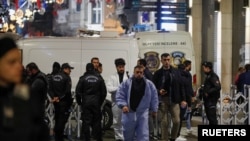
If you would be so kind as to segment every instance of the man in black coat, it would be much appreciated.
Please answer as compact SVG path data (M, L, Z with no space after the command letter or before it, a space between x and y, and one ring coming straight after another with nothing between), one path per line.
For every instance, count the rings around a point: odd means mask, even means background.
M162 115L161 128L162 126L162 140L166 140L170 139L170 141L174 141L177 137L180 124L180 106L185 107L187 103L186 102L186 97L182 79L180 73L181 72L177 69L172 67L170 62L171 58L170 54L164 52L161 56L162 67L154 73L153 80L154 83L157 89L160 99L160 105L159 110L161 111ZM171 135L169 139L168 128L170 123L168 121L168 111L171 115L171 119L173 123L173 124L171 131Z
M137 61L137 65L139 65L143 66L144 70L144 76L148 79L152 81L153 80L153 76L152 71L151 73L147 66L147 63L145 59L140 59Z
M94 137L97 141L103 141L102 137L101 118L102 120L101 106L105 99L107 94L106 91L106 87L103 79L99 77L99 73L95 72L94 67L92 63L88 63L86 66L86 71L83 76L81 76L77 84L76 91L76 99L78 104L81 105L82 111L82 120L83 122L82 127L83 137L84 141L90 141L91 134L90 133L90 126L92 129L92 133Z
M27 76L26 82L30 87L30 97L31 107L32 116L33 114L32 120L34 123L33 130L32 128L33 136L33 140L45 141L49 140L49 131L48 127L45 122L45 102L47 94L47 90L48 84L47 79L45 74L39 70L38 66L33 62L30 63L26 65L26 69L28 77Z

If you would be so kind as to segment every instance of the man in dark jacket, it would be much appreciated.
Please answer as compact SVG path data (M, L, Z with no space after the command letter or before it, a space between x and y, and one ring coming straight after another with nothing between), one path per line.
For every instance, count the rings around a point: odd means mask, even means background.
M102 120L101 106L104 101L106 97L106 87L103 79L100 78L98 73L94 71L94 66L91 62L86 65L86 71L83 76L81 76L77 84L76 91L76 99L78 104L81 105L82 111L82 120L83 122L82 127L83 137L84 141L90 141L91 134L90 133L90 126L92 129L92 133L94 137L98 141L102 141L102 137L101 118Z
M169 123L167 118L168 116L168 111L171 115L171 117L173 124L173 126L171 130L171 134L170 141L174 141L177 137L178 132L180 124L180 106L185 107L186 105L186 98L184 89L181 78L180 72L179 70L172 67L170 63L171 58L170 54L164 52L161 56L162 67L154 73L153 80L154 83L158 91L158 93L161 99L159 100L161 101L159 109L162 114L162 119L161 123L162 131L162 139L164 140L168 140L169 135L168 134L168 128L170 124Z
M137 61L137 65L139 65L143 67L144 73L145 78L146 78L151 81L153 80L153 75L150 71L147 66L147 61L144 59L140 59ZM154 122L153 116L149 116L149 121L148 119L149 123L149 126L150 138L154 138L154 127L157 125L154 125L155 121ZM150 112L149 114L151 114Z
M178 67L179 71L180 71L183 83L184 89L185 90L187 106L185 107L180 107L180 126L178 134L178 136L177 140L187 140L180 135L182 124L182 120L184 119L184 115L187 114L191 115L190 114L191 110L191 100L193 96L194 93L192 85L192 76L190 72L191 70L191 62L190 60L186 60L182 63L184 64L179 64ZM187 121L187 123L186 123L188 127L188 131L191 131L191 125L189 124L191 123ZM189 120L191 119L186 119Z
M72 104L73 100L71 93L72 82L71 79L70 74L72 69L75 69L68 64L69 63L63 63L61 67L61 72L57 74L53 75L52 82L52 86L48 87L52 90L49 90L51 95L54 102L55 110L55 125L54 129L55 135L55 140L58 141L63 141L63 135L64 129L70 113L69 110Z
M45 141L49 140L49 130L44 120L45 118L45 99L46 101L48 83L45 74L39 70L38 66L33 62L30 63L26 65L26 69L28 76L26 80L26 82L30 87L30 97L31 107L32 116L33 114L32 120L34 123L33 130L32 128L33 136L33 140Z
M195 95L193 88L193 83L192 74L190 72L192 68L192 62L189 60L185 60L183 63L185 67L185 69L184 69L186 73L185 77L186 79L186 81L184 85L185 89L187 105L187 109L188 108L186 112L186 123L187 131L188 133L192 131L191 127L191 123L192 109L192 100L193 100L195 96L194 93Z
M247 64L243 67L245 68L245 72L244 72L240 74L238 79L237 88L240 93L246 97L249 96L248 89L247 91L244 87L244 85L250 85L250 64ZM237 101L238 104L240 104L244 102L245 101L243 97L239 97ZM245 120L245 124L248 124L248 119L249 117ZM248 111L248 107L249 101L246 106L246 110Z
M216 105L220 95L221 86L219 78L215 72L213 70L213 66L211 62L203 62L202 64L203 70L206 76L204 83L204 89L203 87L202 97L204 101L205 111L207 118L209 122L209 125L217 125L218 123L216 111Z
M139 65L143 66L144 70L144 76L148 79L152 81L153 79L153 75L150 71L147 66L147 63L145 59L139 59L137 63L137 65Z
M239 92L244 93L244 85L250 85L250 64L247 64L243 67L245 67L245 72L241 73L239 76L237 86Z

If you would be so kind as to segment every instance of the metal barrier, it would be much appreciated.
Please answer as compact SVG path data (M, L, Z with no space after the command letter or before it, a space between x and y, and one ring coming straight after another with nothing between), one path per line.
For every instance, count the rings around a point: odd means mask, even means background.
M230 92L229 94L221 94L219 101L218 99L217 108L217 115L219 124L224 125L238 125L249 124L250 126L250 111L249 113L250 105L249 103L250 99L250 95L249 97L250 89L250 85L245 85L244 88L244 93L237 93L236 87L235 85L231 85ZM69 140L71 140L74 138L80 138L82 121L81 120L81 107L76 104L76 102L74 102L70 110L70 115L67 122L65 126L65 135L67 135ZM50 103L51 99L49 95L47 95L45 115L47 119L49 124L48 125L51 131L51 135L53 135L53 131L55 123L54 118L54 116L55 112L53 103ZM205 113L203 101L201 99L200 104L201 102L202 114L202 123L204 124L208 124L208 121ZM197 97L199 97L199 88L197 91Z
M250 99L249 95L250 89L250 85L245 85L244 88L244 93L237 92L236 86L235 85L231 85L230 92L229 94L221 94L221 96L218 102L217 107L218 118L219 124L224 125L242 125L249 124L250 122L250 111L249 113L250 105L249 103Z
M250 99L250 95L249 97L250 89L250 85L244 85L244 93L237 92L237 89L235 85L231 85L229 94L221 94L219 99L217 103L217 114L218 124L223 125L243 125L247 124L250 125L250 111L249 113L250 105L249 103ZM209 124L207 119L204 107L204 103L202 99L200 102L202 107L202 124ZM198 88L197 93L197 97L199 97L199 89L201 88Z
M81 113L80 106L77 105L75 101L70 108L70 114L67 123L65 125L64 134L67 135L68 139L71 140L75 137L76 138L80 138L81 123ZM53 136L54 134L53 130L55 125L55 119L54 121L55 111L53 103L51 103L51 97L47 94L46 106L45 111L45 116L48 121L48 125L50 130L50 135Z
M74 103L71 108L70 111L70 115L66 124L65 125L65 133L68 137L69 140L72 140L74 135L75 136L78 138L80 138L80 131L81 127L80 129L80 124L77 124L80 122L81 112L79 110L80 106L79 106L75 103ZM79 134L77 134L78 132Z
M68 139L70 141L75 138L79 139L81 135L81 128L82 124L81 115L81 106L79 106L76 102L74 98L74 101L69 111L70 113L67 123L65 125L64 134L67 135ZM53 130L55 125L55 119L54 121L55 111L53 103L51 103L51 98L48 93L47 96L45 112L45 116L48 121L48 125L50 129L50 135L53 136L54 134ZM103 110L104 107L106 103L106 100L102 105L101 109ZM102 119L102 124L104 124L105 120L105 118ZM75 97L73 92L72 97ZM101 125L103 126L105 125Z
M48 93L47 96L46 104L44 105L46 105L45 112L45 117L46 117L48 121L48 125L50 130L50 134L52 134L55 124L54 119L54 114L55 112L53 103L49 102L52 100L50 96L49 95Z

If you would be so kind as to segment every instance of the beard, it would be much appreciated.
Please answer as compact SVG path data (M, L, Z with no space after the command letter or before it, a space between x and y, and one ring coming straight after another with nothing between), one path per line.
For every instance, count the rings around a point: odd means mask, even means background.
M124 71L119 71L118 74L123 75L124 73Z
M141 83L143 81L143 77L135 77L134 79L137 83Z

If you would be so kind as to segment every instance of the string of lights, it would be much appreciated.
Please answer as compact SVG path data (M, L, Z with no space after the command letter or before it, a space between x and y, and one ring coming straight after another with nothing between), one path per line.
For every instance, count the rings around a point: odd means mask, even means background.
M34 19L34 15L37 13L41 15L42 15L46 12L46 8L51 5L55 4L60 5L64 3L64 0L0 0L0 30L1 32L5 32L10 31L15 32L15 29L17 25L19 28L23 28L24 26L24 22L27 21L32 22Z

